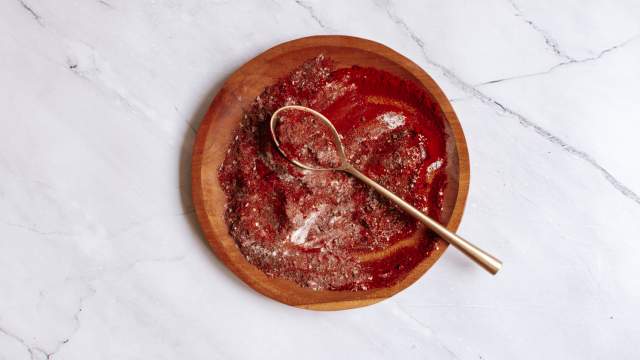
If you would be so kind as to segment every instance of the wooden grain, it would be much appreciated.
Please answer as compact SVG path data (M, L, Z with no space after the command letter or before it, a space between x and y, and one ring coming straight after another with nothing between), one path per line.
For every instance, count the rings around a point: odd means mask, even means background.
M321 53L335 60L337 68L355 65L366 66L388 71L402 78L411 80L420 84L433 96L443 112L447 121L446 131L448 135L447 152L449 161L446 170L449 176L449 182L445 194L443 218L450 230L456 230L461 220L469 187L469 165L467 147L461 127L451 105L437 84L423 70L410 60L384 45L360 38L345 36L312 36L283 43L264 52L245 64L229 77L213 101L198 130L193 152L192 165L192 191L197 217L207 241L217 256L224 264L253 289L275 300L297 307L316 310L341 310L369 305L388 298L415 282L435 263L448 246L443 240L439 240L435 251L417 266L403 279L392 287L361 292L343 291L315 291L300 287L289 280L268 277L256 267L246 261L228 232L223 213L226 200L218 180L217 171L225 156L225 152L242 117L243 113L266 86L271 85L300 65L304 61Z

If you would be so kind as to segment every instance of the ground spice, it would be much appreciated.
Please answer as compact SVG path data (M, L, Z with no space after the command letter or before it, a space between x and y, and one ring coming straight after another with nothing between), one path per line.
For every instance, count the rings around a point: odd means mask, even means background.
M279 142L281 151L289 158L296 161L308 167L319 169L327 169L336 168L341 165L341 161L337 145L338 145L334 140L333 134L328 126L315 116L299 110L286 110L278 114L279 118L275 131L275 134Z
M225 217L230 233L247 259L268 275L292 280L301 286L319 290L351 290L358 291L391 286L404 276L429 254L435 243L430 233L413 242L405 240L421 230L416 222L359 181L341 172L325 172L301 170L286 160L273 145L269 130L269 120L272 113L283 105L303 105L319 111L332 121L341 136L349 161L366 174L437 220L441 215L444 189L446 185L446 142L443 119L432 98L418 86L381 70L357 67L334 70L331 60L321 55L306 62L288 76L263 91L247 112L219 170L219 178L227 198ZM287 134L291 143L305 144L312 129L305 129L305 122L300 122L295 130ZM303 149L294 147L290 150L309 156Z

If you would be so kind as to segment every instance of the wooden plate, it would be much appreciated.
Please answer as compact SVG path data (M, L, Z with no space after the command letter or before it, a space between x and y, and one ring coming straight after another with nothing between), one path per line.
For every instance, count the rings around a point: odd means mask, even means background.
M423 275L438 260L448 245L439 239L437 249L417 266L403 279L392 287L357 292L347 291L315 291L301 287L288 280L269 277L246 260L229 234L224 218L225 197L218 180L217 171L225 156L225 152L242 117L243 112L266 87L276 82L306 60L322 53L335 60L338 68L356 65L384 70L422 85L434 98L445 115L448 138L448 184L445 194L443 217L449 229L456 230L461 220L469 186L469 166L466 142L460 125L450 103L433 79L412 61L384 45L369 40L346 36L312 36L283 43L264 52L245 64L229 77L213 101L198 130L192 158L192 190L197 217L207 241L222 262L253 289L269 297L289 305L316 310L338 310L366 306L388 298L407 287Z

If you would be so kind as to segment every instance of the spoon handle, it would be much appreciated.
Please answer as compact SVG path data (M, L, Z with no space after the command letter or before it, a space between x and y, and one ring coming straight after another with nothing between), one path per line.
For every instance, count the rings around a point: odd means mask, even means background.
M502 268L502 262L449 230L402 199L352 166L348 165L341 169L351 174L366 184L373 188L388 199L396 204L406 212L423 223L443 239L458 249L464 254L490 273L494 275Z

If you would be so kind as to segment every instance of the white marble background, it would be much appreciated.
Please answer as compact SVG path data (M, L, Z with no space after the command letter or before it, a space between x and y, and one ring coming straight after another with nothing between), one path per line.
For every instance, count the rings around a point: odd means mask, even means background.
M374 1L38 0L0 0L0 359L401 359L635 359L640 333L640 161L640 3L636 0L590 1ZM469 202L460 233L502 257L505 270L493 279L452 250L418 283L389 301L363 309L333 313L303 311L273 302L247 288L221 265L204 244L196 227L190 196L188 167L195 128L219 85L238 66L276 43L312 34L347 34L365 37L387 44L427 69L452 100L464 128L470 148L472 179Z

